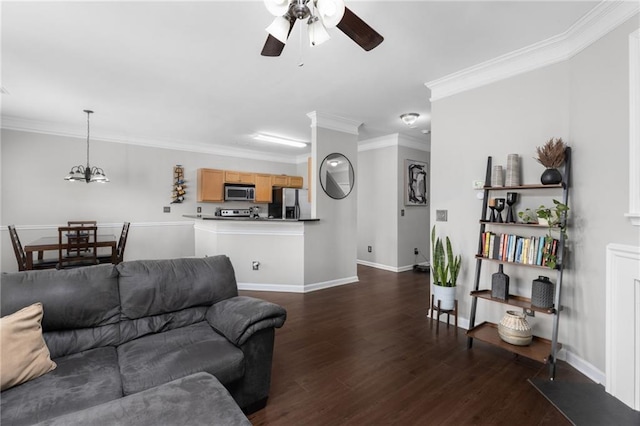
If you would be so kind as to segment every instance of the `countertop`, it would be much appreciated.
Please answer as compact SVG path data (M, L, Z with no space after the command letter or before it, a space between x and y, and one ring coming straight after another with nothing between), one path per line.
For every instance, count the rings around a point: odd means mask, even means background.
M245 221L256 222L274 222L278 223L287 222L308 222L319 221L319 219L306 218L294 219L280 219L260 217L261 218L241 217L225 217L212 215L200 214L194 215L183 215L183 217L194 219L209 220L236 221Z

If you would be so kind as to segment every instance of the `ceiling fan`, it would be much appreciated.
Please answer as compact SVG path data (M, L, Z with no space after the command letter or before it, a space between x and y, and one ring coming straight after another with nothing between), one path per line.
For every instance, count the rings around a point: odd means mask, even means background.
M272 24L266 29L269 34L261 53L262 56L280 56L287 40L297 20L306 20L310 44L314 46L319 45L330 38L326 29L336 27L349 37L367 52L378 46L384 39L383 37L345 6L343 0L264 0L267 10L276 17Z

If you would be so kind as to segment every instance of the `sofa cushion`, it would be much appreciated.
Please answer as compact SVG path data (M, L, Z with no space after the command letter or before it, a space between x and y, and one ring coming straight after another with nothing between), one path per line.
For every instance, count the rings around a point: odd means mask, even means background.
M225 385L242 377L244 373L244 356L242 351L213 330L206 321L189 326L146 336L122 344L117 349L123 386L123 390L126 395L142 391L194 373L203 371L212 374Z
M114 265L101 265L97 266L57 271L53 270L29 271L3 274L0 289L0 311L2 316L27 306L40 301L43 305L44 313L42 323L43 331L75 329L101 326L118 323L120 314L120 303L117 272Z
M129 319L135 319L147 316L152 316L196 306L209 306L218 301L233 297L238 294L234 271L228 256L221 255L205 258L191 258L168 260L144 260L125 262L118 265L121 305L122 313Z
M99 426L124 425L130 426L187 425L191 426L206 425L251 426L251 424L234 401L229 393L216 378L206 373L197 373L192 375L116 400L59 417L38 424L38 426L55 426L86 425Z
M0 318L0 366L1 388L3 390L36 378L54 369L56 365L50 358L50 353L45 343L42 335L41 322L43 313L41 304L37 303L20 310L13 314Z
M119 374L116 351L114 347L103 347L54 359L57 364L57 368L49 373L30 381L2 392L0 403L1 425L27 425L96 405L122 397L122 385Z

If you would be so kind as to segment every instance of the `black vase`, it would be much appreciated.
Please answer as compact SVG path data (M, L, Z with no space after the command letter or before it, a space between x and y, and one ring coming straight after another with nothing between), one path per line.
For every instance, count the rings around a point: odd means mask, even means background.
M552 308L554 304L555 285L550 281L548 277L544 276L539 276L538 279L533 280L532 285L532 291L531 302L532 306L543 308Z
M541 174L541 183L544 185L559 184L562 180L562 175L558 169L554 168L548 168Z
M492 286L491 291L492 297L504 300L507 300L509 296L509 276L503 272L503 264L499 264L499 271L492 275Z

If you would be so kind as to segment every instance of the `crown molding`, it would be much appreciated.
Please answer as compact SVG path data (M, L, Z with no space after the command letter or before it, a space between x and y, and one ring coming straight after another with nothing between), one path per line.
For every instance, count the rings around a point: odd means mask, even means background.
M115 143L190 152L216 155L291 164L297 164L299 155L272 154L244 149L202 144L189 141L164 140L133 137L122 138L98 133L91 133L91 140L97 140ZM3 116L0 126L2 129L59 136L85 139L87 134L80 134L57 123L21 119L15 117Z
M397 147L401 146L422 151L430 152L430 147L428 142L405 135L397 133L361 141L358 145L358 152L362 152L390 147Z
M542 41L432 81L424 83L431 91L431 102L517 75L569 59L627 20L640 11L640 3L633 1L612 1L606 0L601 2L573 25L567 31Z
M358 129L362 122L330 114L314 111L307 114L307 115L311 120L311 127L320 127L338 131L355 135L359 135Z

